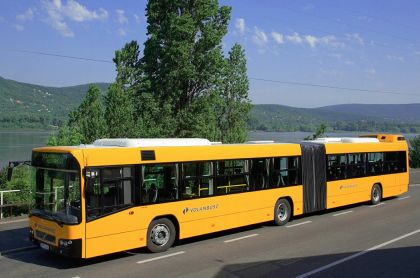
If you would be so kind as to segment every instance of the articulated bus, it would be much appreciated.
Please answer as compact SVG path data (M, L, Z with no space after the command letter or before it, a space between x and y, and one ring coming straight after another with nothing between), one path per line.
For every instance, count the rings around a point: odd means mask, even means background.
M298 144L263 142L250 142L243 144L228 144L212 143L205 139L99 139L92 144L69 147L42 147L33 150L31 163L35 170L35 207L29 215L30 237L43 248L62 255L80 258L89 258L120 251L144 247L153 252L166 251L177 240L272 220L276 225L285 225L292 216L368 201L376 204L384 198L408 192L409 175L408 170L408 146L403 136L379 134L358 138L323 138Z

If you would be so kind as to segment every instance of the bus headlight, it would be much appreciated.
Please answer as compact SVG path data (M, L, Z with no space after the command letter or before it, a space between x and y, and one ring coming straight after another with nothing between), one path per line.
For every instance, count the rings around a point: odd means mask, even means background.
M59 241L59 245L62 247L66 247L71 246L73 242L71 241L73 240L61 239Z

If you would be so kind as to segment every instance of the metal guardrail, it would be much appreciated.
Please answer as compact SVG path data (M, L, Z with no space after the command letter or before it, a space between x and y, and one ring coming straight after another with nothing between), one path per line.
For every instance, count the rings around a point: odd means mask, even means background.
M0 219L3 219L3 208L6 207L4 204L4 193L16 192L20 192L22 190L2 190L4 191L0 191ZM9 207L13 205L18 205L16 204L10 204L6 205Z

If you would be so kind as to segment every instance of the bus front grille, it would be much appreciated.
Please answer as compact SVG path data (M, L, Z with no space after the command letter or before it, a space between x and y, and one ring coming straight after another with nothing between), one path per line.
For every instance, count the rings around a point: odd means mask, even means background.
M55 244L56 239L55 236L50 235L45 233L41 231L36 230L35 232L35 236L39 239L43 241L45 241L49 242L53 244Z

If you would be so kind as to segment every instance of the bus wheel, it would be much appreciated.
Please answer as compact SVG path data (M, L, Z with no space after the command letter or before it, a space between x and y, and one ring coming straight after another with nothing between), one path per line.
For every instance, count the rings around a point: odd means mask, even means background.
M159 252L163 252L170 248L173 244L175 240L176 234L176 230L173 223L169 219L165 218L161 218L155 220L150 223L148 230L147 249L152 252L155 253Z
M286 199L281 199L276 202L274 216L275 214L274 220L276 225L281 226L285 225L289 220L291 216L291 206L288 200Z
M376 184L372 187L371 194L371 201L372 205L380 204L382 196L382 192L381 187L377 184Z

